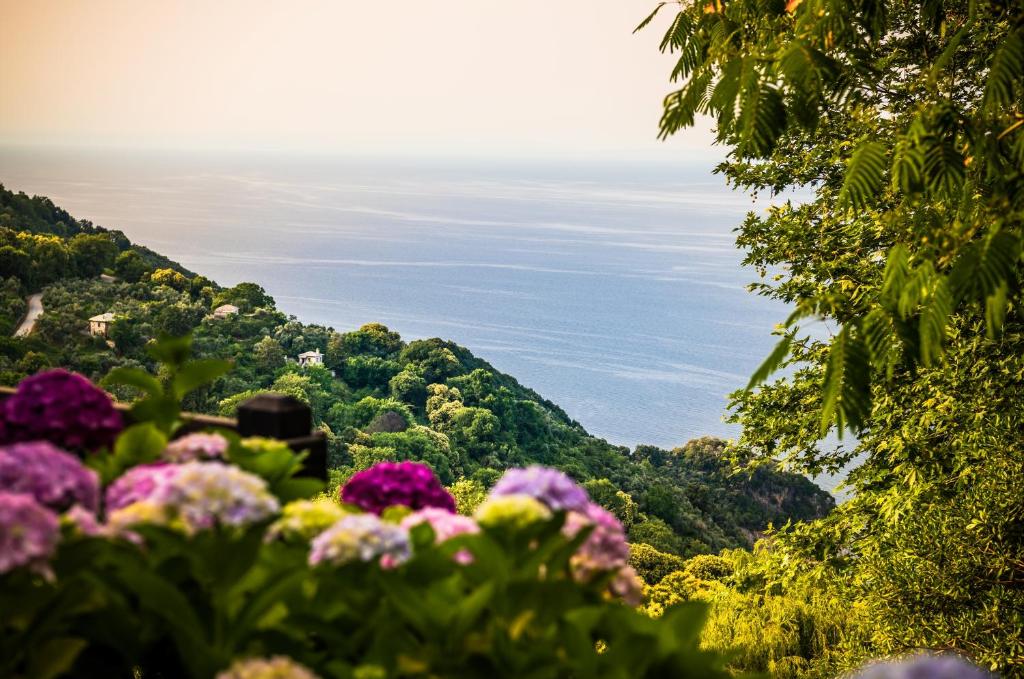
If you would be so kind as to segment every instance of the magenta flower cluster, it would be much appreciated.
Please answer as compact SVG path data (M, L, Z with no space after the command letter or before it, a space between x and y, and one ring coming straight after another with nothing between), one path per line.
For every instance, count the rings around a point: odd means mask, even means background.
M93 451L111 445L123 426L123 420L107 394L82 376L60 369L38 373L23 380L15 393L3 404L2 413L3 425L0 429L1 443L47 440L69 450Z
M78 458L57 448L49 442L37 441L0 447L0 490L30 495L39 503L59 512L77 505L94 512L98 509L99 487L97 473L83 466Z
M537 465L532 465L527 467L507 470L492 489L491 496L496 497L512 495L526 495L539 501L553 511L573 511L585 513L591 502L585 490L564 473L558 470Z
M414 462L383 462L356 474L346 483L341 492L342 501L359 507L365 511L379 514L389 507L399 505L416 510L428 507L435 507L454 513L456 508L455 501L426 464Z
M59 537L59 520L54 512L37 502L31 495L0 491L0 575L16 568L25 567L39 571L46 571L48 560L55 550Z

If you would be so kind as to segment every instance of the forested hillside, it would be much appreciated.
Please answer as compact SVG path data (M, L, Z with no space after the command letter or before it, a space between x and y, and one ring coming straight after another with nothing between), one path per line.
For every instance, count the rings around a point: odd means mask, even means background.
M45 310L31 337L0 341L0 384L14 385L21 377L48 366L64 366L98 379L117 366L154 367L143 349L154 336L193 334L197 355L233 359L235 370L185 403L193 411L231 415L240 401L261 390L285 391L310 404L317 423L329 433L332 479L336 483L380 460L426 460L467 508L480 499L505 468L533 463L555 466L584 482L593 497L617 514L629 530L631 541L652 546L638 552L647 565L678 555L685 557L732 547L748 547L769 524L822 516L835 505L831 497L802 476L780 472L768 465L734 476L720 440L702 438L670 451L642 445L631 451L591 436L559 408L458 345L439 339L406 341L382 325L372 323L347 332L301 322L277 310L273 299L253 282L225 288L127 240L122 234L78 221L46 199L1 191L0 265L12 310L26 293L42 290ZM90 336L88 318L113 313L106 336ZM323 365L298 367L297 356L310 350L324 353ZM239 311L214 317L212 310L230 303ZM21 313L11 311L9 327ZM134 394L114 392L125 399Z

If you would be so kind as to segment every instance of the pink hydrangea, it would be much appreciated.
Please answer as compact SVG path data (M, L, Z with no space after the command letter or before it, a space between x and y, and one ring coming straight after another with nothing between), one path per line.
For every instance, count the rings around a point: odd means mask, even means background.
M475 534L480 532L480 528L476 521L469 517L451 513L445 510L431 507L419 510L403 518L399 525L410 531L414 526L424 523L431 525L435 535L435 543L440 544L461 534ZM465 550L460 550L454 557L458 563L465 564L472 562L472 554Z
M228 448L229 444L226 438L220 434L202 433L193 433L172 441L163 452L162 457L169 462L181 463L205 459L216 459L223 458Z
M612 571L628 566L629 550L624 529L620 521L610 512L595 503L589 503L583 512L571 512L567 515L563 531L568 537L573 537L582 529L592 526L592 530L573 558L574 569L580 577L589 577L592 573Z
M20 567L27 567L38 572L47 572L47 562L53 554L59 540L59 519L53 511L37 502L31 495L0 491L0 575Z
M415 510L427 507L436 507L455 513L456 502L427 465L416 462L382 462L354 475L341 490L341 501L355 505L366 511L379 514L389 507L399 505Z
M84 377L61 369L41 372L22 381L14 394L2 406L4 425L0 430L4 437L2 444L38 440L48 440L66 449L92 451L111 445L123 427L123 419L108 395Z
M42 504L58 512L78 504L94 512L98 508L99 486L97 474L83 465L78 458L63 451L46 441L36 441L10 445L0 448L0 491L29 494Z
M149 499L170 482L179 471L179 466L160 462L150 464L140 465L132 468L112 483L106 490L105 501L107 513L123 508L133 503Z

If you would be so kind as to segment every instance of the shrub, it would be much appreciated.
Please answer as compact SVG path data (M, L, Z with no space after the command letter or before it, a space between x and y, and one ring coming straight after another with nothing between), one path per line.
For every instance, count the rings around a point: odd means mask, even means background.
M716 655L698 648L700 605L679 606L653 621L625 603L638 594L621 523L564 475L543 468L510 472L473 518L453 514L454 502L426 466L409 464L381 465L349 480L341 495L372 510L367 513L320 496L321 482L295 477L302 460L282 443L221 432L222 439L194 438L167 451L168 439L180 422L175 401L183 390L165 392L159 382L122 369L117 380L133 382L148 395L134 409L135 423L121 434L111 452L92 454L86 462L100 473L89 473L70 456L53 468L52 493L11 492L19 478L0 480L0 676L147 677L225 678L251 676L341 677L450 676L632 676L725 677ZM221 374L218 366L182 359L179 346L163 352L169 384L180 385L176 372L187 371L190 386ZM99 499L79 489L87 476L107 486Z

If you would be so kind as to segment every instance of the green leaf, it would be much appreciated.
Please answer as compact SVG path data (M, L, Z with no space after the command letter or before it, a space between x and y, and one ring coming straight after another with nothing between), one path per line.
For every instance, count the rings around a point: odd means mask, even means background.
M847 165L843 186L838 199L855 210L863 210L876 201L884 180L886 161L885 147L879 142L871 141L862 141L852 155Z
M142 369L125 367L120 367L112 369L103 380L103 385L119 385L133 387L148 395L156 397L163 394L163 388L160 381Z
M173 391L176 397L180 399L190 392L201 386L210 383L231 370L233 364L229 361L216 359L201 359L188 362L181 366L174 376L172 382Z
M1009 33L997 48L992 59L982 101L984 106L992 113L1005 113L1002 108L1011 106L1015 100L1015 93L1020 90L1021 76L1024 70L1024 33L1019 29Z
M792 335L785 335L775 347L771 353L757 369L751 377L745 389L749 391L759 384L763 382L782 365L785 359L789 354L792 341Z
M931 366L937 364L943 352L943 348L946 340L946 329L953 311L953 296L946 278L938 277L935 281L929 298L922 312L920 322L920 350L922 365Z
M823 383L820 428L819 434L824 436L834 424L840 436L845 429L856 430L864 424L871 409L870 376L870 352L863 337L855 333L855 324L847 324L832 341L826 365Z
M155 460L166 447L168 439L153 423L147 422L131 426L124 430L116 441L113 454L120 460L126 462L131 466Z
M650 14L637 25L633 32L634 34L642 30L651 23L659 12L668 2L660 2Z

